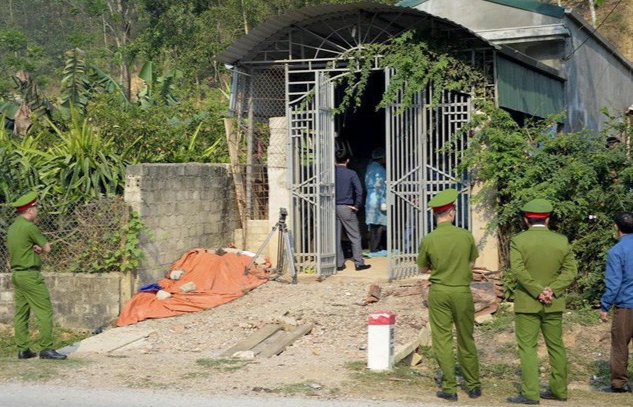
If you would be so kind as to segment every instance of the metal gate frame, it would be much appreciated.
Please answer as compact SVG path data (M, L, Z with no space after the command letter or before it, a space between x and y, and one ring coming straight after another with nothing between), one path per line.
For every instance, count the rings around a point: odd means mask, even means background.
M296 69L287 64L286 72L288 132L290 140L288 146L290 196L295 253L296 266L304 271L313 269L320 275L332 275L336 270L335 208L334 149L334 123L332 111L334 107L334 86L332 80L328 78L328 71Z
M467 174L454 174L468 142L468 134L459 134L460 128L471 119L472 103L469 95L456 92L443 92L438 103L432 103L433 88L430 84L425 90L414 95L411 105L404 109L401 92L397 101L386 108L387 192L387 240L389 264L389 280L411 277L419 273L416 262L419 243L422 237L434 229L433 213L426 204L434 194L448 188L458 189L456 226L470 229L470 212L469 201L470 187ZM389 85L395 71L387 69L385 73L385 86Z
M415 96L411 106L403 109L401 100L386 107L387 195L387 239L390 280L414 276L418 272L416 262L418 245L422 237L434 230L433 215L427 203L434 194L447 188L457 188L460 192L457 203L458 211L456 225L468 229L470 221L469 195L470 191L467 173L456 176L454 172L461 159L468 140L465 134L457 136L461 127L470 120L472 105L469 94L454 92L443 92L438 103L432 103L433 90L430 86ZM332 275L336 269L334 150L335 140L333 111L334 107L334 80L329 76L337 71L294 68L288 64L286 71L287 100L289 178L293 232L296 262L298 268L304 271L312 269L322 276ZM394 74L393 70L385 69L385 87ZM451 142L457 149L447 149Z

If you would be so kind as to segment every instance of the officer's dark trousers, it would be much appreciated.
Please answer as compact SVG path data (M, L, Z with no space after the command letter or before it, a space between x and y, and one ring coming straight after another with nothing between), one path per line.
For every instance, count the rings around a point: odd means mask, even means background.
M621 308L614 309L614 316L611 329L611 352L610 356L611 376L611 386L615 388L621 388L628 384L628 376L629 344L633 339L633 309Z

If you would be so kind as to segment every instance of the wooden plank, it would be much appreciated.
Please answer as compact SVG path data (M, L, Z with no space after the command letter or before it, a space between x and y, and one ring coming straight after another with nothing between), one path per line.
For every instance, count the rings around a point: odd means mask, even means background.
M419 346L428 346L430 341L430 327L427 323L419 332L417 338L406 344L397 348L395 352L394 357L394 365L398 363L406 358L417 350Z
M233 118L224 118L225 134L228 146L231 169L238 207L243 228L246 229L246 215L245 211L246 203L244 181L239 159L239 155L241 139L241 133Z
M394 365L398 363L404 359L412 353L415 352L420 345L420 338L418 337L412 341L400 347L395 351L394 358Z
M272 344L261 352L258 356L265 357L270 357L274 355L277 355L282 352L289 345L302 336L310 332L314 325L311 324L299 326L292 331L287 333L282 339Z
M272 335L283 328L279 325L275 324L267 324L256 332L239 342L231 348L220 354L220 357L232 357L233 354L239 351L249 350Z
M284 339L281 339L287 335L286 331L281 330L276 332L272 335L252 348L251 350L255 356L259 355L261 352L276 342Z

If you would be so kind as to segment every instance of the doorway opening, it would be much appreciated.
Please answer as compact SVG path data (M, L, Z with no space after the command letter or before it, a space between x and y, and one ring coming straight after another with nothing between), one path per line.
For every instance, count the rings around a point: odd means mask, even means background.
M334 117L334 126L336 137L336 149L346 148L352 157L348 166L358 174L363 188L363 206L358 213L359 225L362 238L362 247L364 251L370 249L369 245L370 241L369 230L366 220L366 209L365 205L367 194L367 186L364 181L368 165L372 162L372 152L379 148L385 149L386 145L385 126L385 108L376 109L382 99L385 89L385 78L383 70L374 70L370 75L361 99L360 105L350 106L343 112ZM340 85L335 88L335 102L337 107L342 103L345 93L345 87ZM386 232L378 246L386 250L387 241ZM343 248L347 255L351 254L351 250L348 246L348 242L344 240Z

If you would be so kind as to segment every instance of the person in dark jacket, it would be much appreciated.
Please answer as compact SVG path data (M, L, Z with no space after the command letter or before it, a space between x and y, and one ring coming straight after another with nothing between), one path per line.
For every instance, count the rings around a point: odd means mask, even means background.
M357 213L362 204L363 192L360 180L356 172L346 167L350 160L349 153L345 150L341 149L336 151L336 164L335 173L336 195L336 228L337 250L336 262L338 272L345 269L345 260L342 245L342 230L344 229L352 245L352 255L356 270L364 270L370 268L370 265L366 265L362 256L361 237Z

